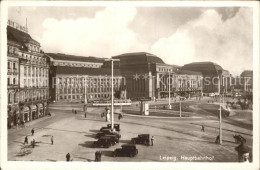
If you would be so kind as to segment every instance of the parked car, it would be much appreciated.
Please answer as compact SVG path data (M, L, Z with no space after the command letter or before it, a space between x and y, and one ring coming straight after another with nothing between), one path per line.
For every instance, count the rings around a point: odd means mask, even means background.
M142 144L149 145L150 143L150 135L148 134L142 134L138 135L138 137L134 138L131 139L131 143L136 144Z
M113 155L114 157L119 156L127 156L132 157L137 155L138 153L138 148L137 150L136 145L132 144L125 144L120 147L122 148L119 148L115 149Z
M210 98L211 97L214 97L215 95L215 93L209 93Z
M113 135L107 134L104 136L107 137L111 139L113 145L117 143L119 143L119 139L117 135Z
M101 127L100 130L102 132L105 130L110 130L112 128L110 127L111 128L107 127L103 126L105 127Z
M104 137L99 138L98 140L93 143L93 147L103 147L107 148L113 145L113 141L112 138L104 136Z
M102 131L106 129L111 129L111 124L107 124L107 127L101 127L100 131ZM120 130L120 124L114 124L114 129L119 132Z
M120 140L121 136L118 132L114 131L113 131L110 129L103 129L105 130L101 130L103 131L96 134L96 138L99 138L106 135L106 134L109 135L116 135Z

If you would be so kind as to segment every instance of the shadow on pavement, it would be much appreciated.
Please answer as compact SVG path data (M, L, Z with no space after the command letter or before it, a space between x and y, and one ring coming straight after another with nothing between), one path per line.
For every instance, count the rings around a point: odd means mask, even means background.
M46 127L44 128L40 128L43 129L47 129L61 131L69 132L82 133L88 133L84 131L75 131L63 129L47 128ZM37 128L37 127L36 126L36 128Z
M89 162L93 162L94 160L89 159L82 157L73 157L76 158L85 160Z
M46 160L48 161L57 162L57 160L47 159Z
M101 131L98 130L88 130L91 132L97 133Z
M114 157L113 156L114 151L110 151L104 150L103 152L102 150L102 155L110 157Z
M53 135L44 135L41 137L51 137Z
M96 138L96 134L92 134L88 135L84 135L84 136L94 138Z
M25 144L23 142L17 141L12 141L16 143Z
M131 140L119 140L120 143L129 144L131 143Z
M79 144L77 145L88 148L93 148L92 145L93 147L93 142L95 141L86 141L85 143Z

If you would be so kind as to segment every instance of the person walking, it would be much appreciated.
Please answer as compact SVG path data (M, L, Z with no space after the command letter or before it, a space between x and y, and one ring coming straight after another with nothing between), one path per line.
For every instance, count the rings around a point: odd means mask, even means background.
M220 137L219 134L216 138L216 139L215 143L218 144L220 143Z
M77 110L75 108L75 114L77 114Z
M118 118L118 120L122 119L122 115L123 114L119 113Z
M152 136L151 139L151 144L153 147L154 141L154 136Z
M66 161L69 162L70 160L70 153L67 153L66 156Z
M33 139L33 141L31 142L33 149L35 146L35 139Z
M204 133L205 129L204 125L203 124L201 127L201 131L203 131Z
M95 154L95 162L98 162L98 151L96 151Z
M51 138L51 143L53 146L54 141L53 140L53 135Z
M34 127L31 131L32 136L34 136Z
M28 144L28 137L26 135L24 142L24 144Z

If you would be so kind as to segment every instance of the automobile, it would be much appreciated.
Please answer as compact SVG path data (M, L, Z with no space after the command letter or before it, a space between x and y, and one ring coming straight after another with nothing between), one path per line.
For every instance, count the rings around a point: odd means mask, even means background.
M232 93L226 93L225 96L228 97L232 97L233 96Z
M148 134L140 134L136 137L131 139L131 143L134 144L142 144L149 145L150 143L150 135Z
M104 137L107 137L111 139L113 145L117 143L119 143L119 139L117 135L106 134Z
M111 124L107 124L107 127L101 127L100 131L102 131L106 129L111 129ZM120 130L120 124L114 124L114 129L119 132Z
M115 130L119 132L120 130L120 124L114 124L114 126ZM110 128L111 128L111 124L107 124L107 127Z
M138 153L138 149L137 149L135 144L125 144L120 146L122 147L120 148L115 149L113 155L114 157L121 156L126 156L133 157L137 155Z
M103 147L108 148L113 145L113 141L112 138L104 136L104 137L99 138L97 141L94 141L93 146L94 147Z
M99 132L96 134L96 138L99 138L106 135L106 134L109 135L116 135L120 140L121 136L118 132L114 131L113 131L110 129L105 129L103 130L101 131L103 132Z

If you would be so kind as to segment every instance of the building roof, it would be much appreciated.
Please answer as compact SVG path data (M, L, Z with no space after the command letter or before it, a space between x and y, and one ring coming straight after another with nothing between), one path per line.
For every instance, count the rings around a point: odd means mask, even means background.
M191 75L201 75L202 77L202 73L200 72L193 71L185 70L178 70L177 69L176 74L180 74Z
M120 59L120 65L138 64L144 64L159 63L164 64L163 60L155 55L145 52L135 52L133 53L125 53L120 55L114 56L112 57L115 58Z
M246 70L242 72L240 76L243 77L253 77L253 71L251 70Z
M8 26L7 27L7 39L13 41L14 41L18 43L23 46L23 49L26 50L27 50L27 46L26 48L25 43L29 43L27 42L33 43L39 45L40 45L40 43L33 39L28 33L24 32L21 31L12 27Z
M47 55L55 60L61 60L74 61L89 62L99 63L103 63L105 59L104 58L100 58L89 56L90 57L78 56L65 54L59 53L47 53Z
M205 75L211 74L218 75L218 72L222 73L223 69L221 66L215 63L211 62L192 62L194 63L190 63L185 65L181 68L181 70L185 70L201 72L204 76Z
M59 66L57 67L56 68L56 74L73 75L93 75L97 76L102 75L106 75L110 76L111 74L111 69L107 68L90 68L74 67L63 66ZM120 76L121 74L119 69L114 69L114 76Z

